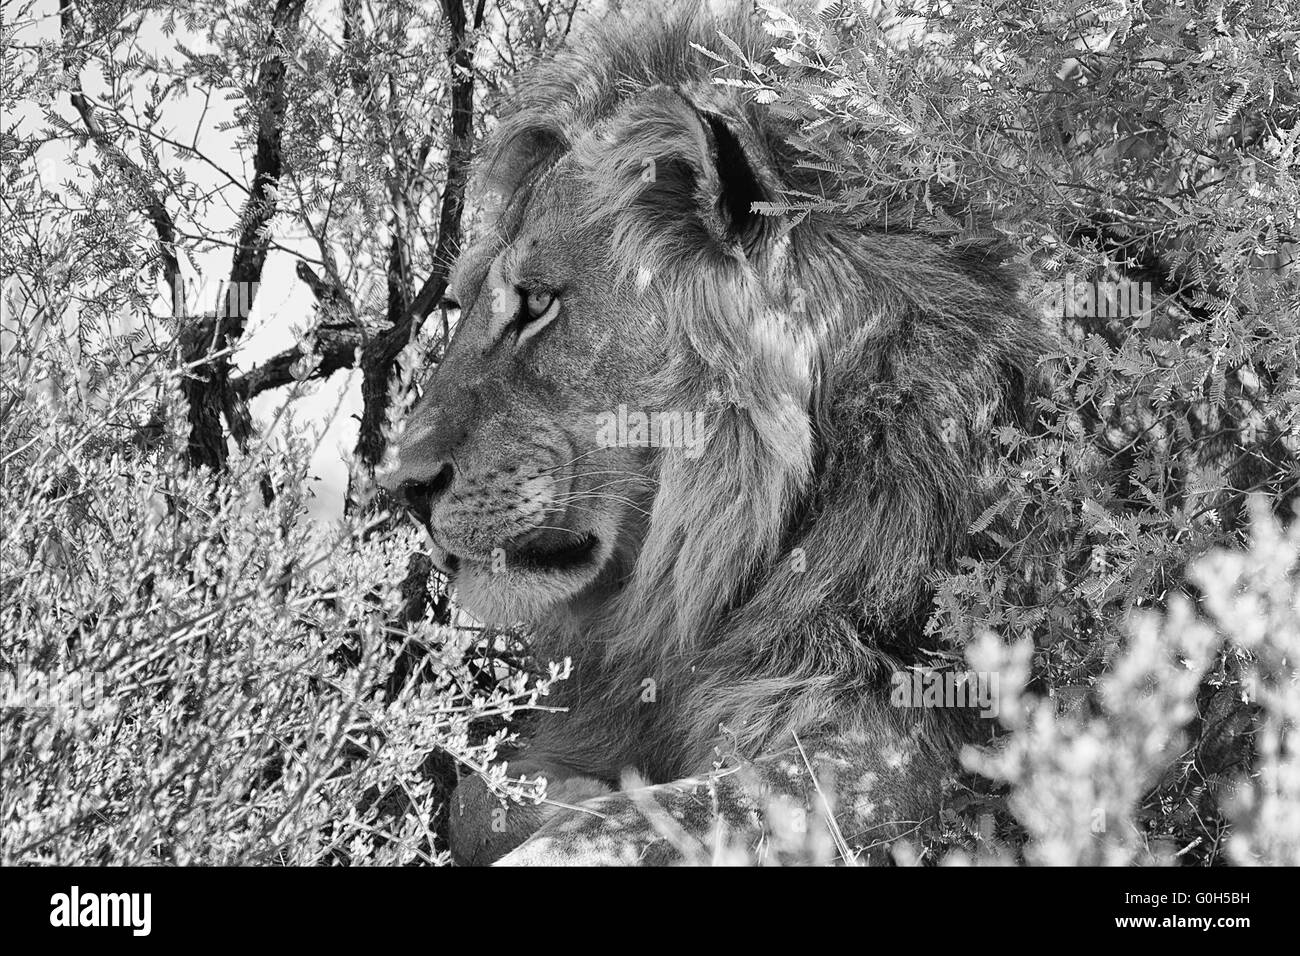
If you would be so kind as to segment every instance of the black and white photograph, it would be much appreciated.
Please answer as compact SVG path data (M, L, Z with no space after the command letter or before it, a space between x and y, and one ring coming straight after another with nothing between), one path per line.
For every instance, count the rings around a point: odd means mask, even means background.
M0 910L9 926L87 941L330 940L337 920L362 933L372 906L519 934L520 900L563 931L580 899L652 914L742 895L727 921L766 922L762 893L826 912L854 893L872 921L984 919L988 941L1024 932L1116 938L1169 928L1230 945L1242 930L1282 925L1300 845L1300 0L3 0L0 28ZM296 917L255 930L254 911L270 898Z

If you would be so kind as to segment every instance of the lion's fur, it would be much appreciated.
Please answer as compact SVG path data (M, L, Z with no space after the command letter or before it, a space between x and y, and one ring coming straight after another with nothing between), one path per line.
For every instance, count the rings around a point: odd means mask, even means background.
M674 337L673 356L646 405L710 409L711 434L700 459L664 454L648 533L627 586L594 620L557 616L543 628L548 654L572 656L578 665L571 712L540 735L556 760L579 772L607 778L621 763L659 781L706 766L722 725L751 753L791 732L906 727L905 717L884 705L887 672L913 661L935 574L961 553L981 498L978 481L995 423L1019 416L1047 340L999 264L916 235L864 230L839 213L813 212L791 229L774 217L755 221L749 233L726 242L710 210L721 186L707 175L684 174L711 148L691 124L692 104L724 119L753 163L753 177L771 198L780 187L814 194L833 190L820 173L799 169L775 116L711 81L717 66L691 45L720 49L719 29L756 59L766 59L769 42L747 16L718 23L702 13L626 21L617 17L529 76L486 150L480 181L511 208L539 171L567 156L587 172L591 186L588 216L612 220L616 262L630 280L647 268ZM648 679L657 685L657 706L635 707ZM655 181L642 181L647 156L656 161ZM797 571L795 548L803 549L807 570Z
M612 784L629 768L654 784L709 770L720 742L751 758L782 749L796 736L835 754L867 754L856 766L859 805L875 806L878 783L891 814L929 798L967 718L889 707L888 675L919 661L935 578L972 545L967 530L985 503L981 477L994 453L992 430L1024 415L1051 340L998 259L915 234L866 228L829 204L800 218L756 215L751 205L792 191L833 198L836 184L800 162L781 119L714 80L720 68L695 46L721 48L720 31L755 60L768 59L769 40L747 15L717 21L706 13L606 17L598 28L528 75L480 159L479 186L498 198L487 246L506 248L536 194L562 168L577 208L563 212L609 236L612 274L650 301L669 339L666 362L645 385L644 408L707 410L708 435L698 458L661 448L653 464L657 488L638 551L612 564L627 577L532 621L542 657L574 659L574 676L562 690L569 712L545 717L522 763Z

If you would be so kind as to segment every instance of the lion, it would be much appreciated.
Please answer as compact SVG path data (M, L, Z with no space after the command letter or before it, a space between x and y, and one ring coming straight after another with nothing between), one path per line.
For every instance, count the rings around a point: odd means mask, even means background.
M774 807L821 821L841 856L876 855L937 812L961 747L983 727L970 708L893 707L890 678L927 662L925 628L936 578L968 552L998 425L1024 421L1051 339L1003 259L911 232L868 228L827 204L798 217L766 214L761 204L833 191L826 174L800 162L783 119L716 79L717 62L700 53L724 33L757 62L771 58L761 30L747 17L675 12L608 17L526 77L479 159L474 183L489 210L481 236L457 258L447 296L461 312L455 335L406 420L388 483L430 535L433 562L449 576L459 605L482 621L526 626L540 660L571 660L571 675L527 744L508 756L510 775L548 781L542 804L503 806L481 777L466 777L453 793L448 838L457 863L659 863L706 860L714 846L773 847Z

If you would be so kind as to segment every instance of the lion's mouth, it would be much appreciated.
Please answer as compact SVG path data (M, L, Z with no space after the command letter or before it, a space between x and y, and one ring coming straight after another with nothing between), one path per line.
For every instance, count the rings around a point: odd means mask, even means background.
M577 538L553 543L542 540L535 541L509 551L506 559L508 564L532 570L564 571L586 564L597 550L598 540L594 534L587 534Z
M509 548L503 552L504 567L528 571L570 571L590 563L599 546L599 539L592 533L579 536L570 535L549 535ZM454 576L467 558L445 550L435 560L435 564L449 576ZM495 564L496 559L488 560L469 559L471 564Z

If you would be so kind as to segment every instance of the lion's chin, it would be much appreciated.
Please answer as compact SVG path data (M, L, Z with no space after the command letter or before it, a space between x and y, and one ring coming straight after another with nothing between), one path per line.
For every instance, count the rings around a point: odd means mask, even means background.
M591 537L561 554L546 555L547 561L524 554L511 556L498 565L472 561L459 561L452 577L457 603L476 618L486 623L499 624L529 623L542 619L561 605L576 598L598 578L609 557L610 548L600 538Z

